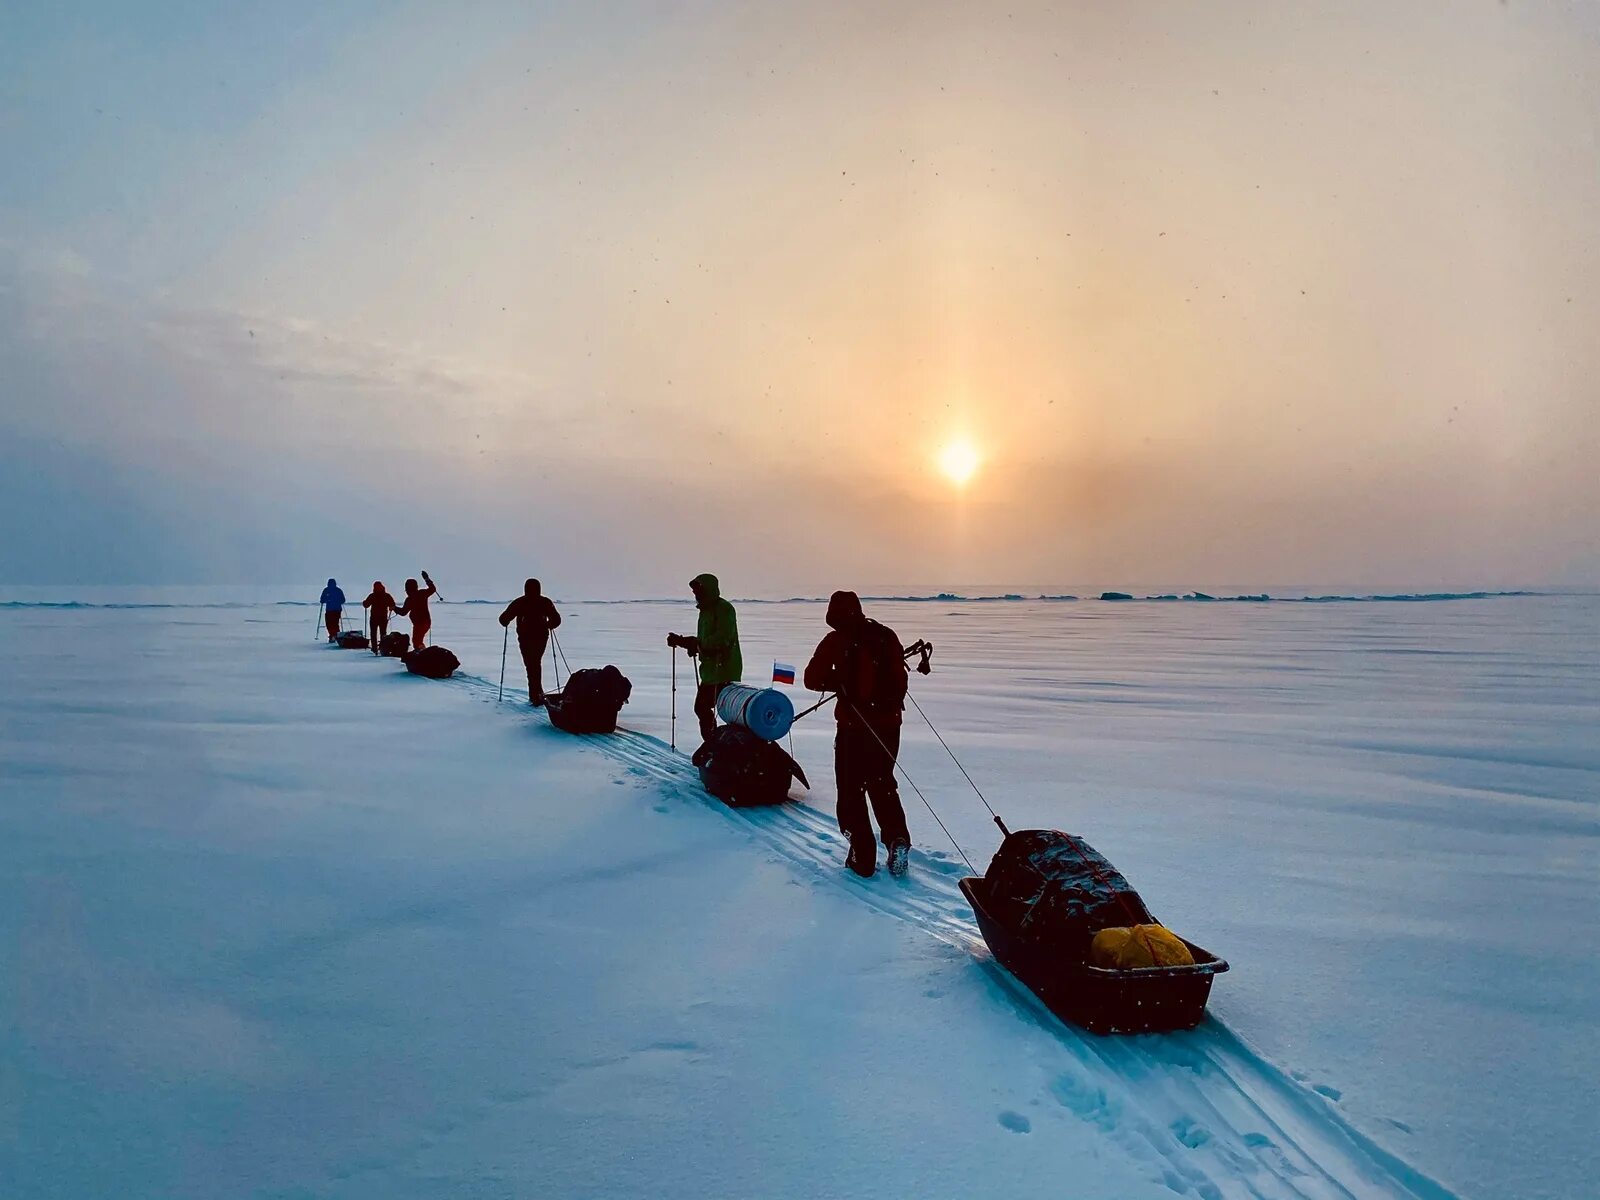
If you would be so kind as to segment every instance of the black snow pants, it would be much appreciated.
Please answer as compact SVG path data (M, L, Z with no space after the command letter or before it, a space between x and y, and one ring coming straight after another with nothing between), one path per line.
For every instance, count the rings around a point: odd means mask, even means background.
M715 708L716 702L723 689L729 685L725 682L719 683L702 683L697 686L694 708L695 714L698 718L703 741L709 740L716 729L717 723Z
M895 768L901 732L899 723L881 723L872 727L853 722L839 724L835 745L835 766L839 828L852 842L875 845L872 824L868 817L867 804L869 797L884 846L910 840L906 820L895 777Z
M544 698L542 683L542 662L548 642L548 630L542 634L536 633L525 637L519 634L518 641L527 676L530 700L537 703L542 703Z

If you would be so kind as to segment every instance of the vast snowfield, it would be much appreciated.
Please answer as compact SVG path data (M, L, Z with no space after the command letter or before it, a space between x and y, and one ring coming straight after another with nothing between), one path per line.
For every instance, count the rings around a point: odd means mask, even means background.
M904 790L917 848L910 879L848 877L831 819L830 718L807 717L793 739L814 790L780 810L736 814L704 796L685 757L669 751L667 631L693 627L689 604L564 604L560 640L573 665L618 664L636 684L623 736L573 739L528 710L513 645L505 703L495 703L502 637L491 604L437 605L435 639L462 657L462 674L441 684L312 639L315 607L271 602L291 593L0 592L0 848L0 1193L7 1197L1199 1197L1446 1197L1565 1200L1598 1194L1600 1046L1600 599L1535 596L1409 603L902 602L867 605L902 636L935 642L934 670L913 692L1009 824L1082 832L1131 879L1160 918L1231 962L1199 1031L1105 1040L1060 1025L988 958L954 881L966 868L910 789ZM980 870L999 834L914 710L901 760ZM761 681L773 659L802 665L823 630L821 605L742 604L746 679ZM679 751L696 743L686 686L679 694Z

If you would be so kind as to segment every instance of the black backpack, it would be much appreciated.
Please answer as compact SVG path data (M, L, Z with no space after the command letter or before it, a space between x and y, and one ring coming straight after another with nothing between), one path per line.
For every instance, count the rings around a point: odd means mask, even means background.
M908 692L909 678L901 644L893 630L869 618L858 636L849 643L844 653L842 668L848 702L864 719L898 721Z
M787 800L791 777L809 789L809 783L803 771L791 756L775 743L765 741L741 726L723 725L695 752L692 759L708 792L734 807L778 804Z
M365 634L354 630L345 630L337 634L335 639L338 646L351 649L369 649L369 639Z
M402 659L408 671L415 674L435 679L446 679L460 666L460 662L454 654L444 647L430 646L405 654Z
M561 690L546 695L546 704L552 724L565 731L573 733L608 733L614 731L621 706L627 702L631 694L631 682L612 664L599 669L582 669L572 673Z
M402 631L391 631L384 634L379 643L379 651L382 656L391 657L402 657L408 653L410 648L410 638L408 634Z

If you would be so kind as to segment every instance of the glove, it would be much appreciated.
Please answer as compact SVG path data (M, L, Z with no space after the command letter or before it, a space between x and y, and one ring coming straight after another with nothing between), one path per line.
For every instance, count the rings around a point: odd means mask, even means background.
M680 639L680 643L682 644L688 655L692 658L698 655L700 644L697 636L690 635Z

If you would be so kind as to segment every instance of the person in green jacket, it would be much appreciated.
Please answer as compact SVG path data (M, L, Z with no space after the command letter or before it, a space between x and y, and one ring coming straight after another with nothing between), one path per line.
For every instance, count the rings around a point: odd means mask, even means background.
M668 634L668 646L684 648L691 657L698 657L698 684L694 708L704 739L709 739L716 728L715 702L725 686L742 679L742 659L739 645L736 613L732 603L721 597L719 582L715 575L703 573L689 582L699 611L696 636Z

